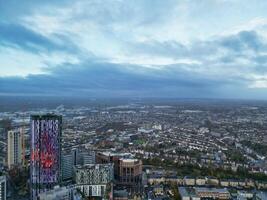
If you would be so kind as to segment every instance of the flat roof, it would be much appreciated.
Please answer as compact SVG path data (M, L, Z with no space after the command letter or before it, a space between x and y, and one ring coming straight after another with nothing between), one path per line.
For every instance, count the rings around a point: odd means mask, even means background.
M137 162L138 160L139 159L129 158L126 159L122 158L119 160L122 160L124 162L130 162L128 163L133 162Z
M58 119L62 120L62 115L57 115L52 113L48 113L46 114L35 114L31 115L31 119L39 120L46 119Z
M198 192L214 192L225 193L229 193L229 191L225 188L214 188L200 187L195 187L195 191Z
M121 153L115 152L105 151L103 152L99 152L102 154L108 156L132 156L132 154L130 153Z
M105 167L112 167L113 165L113 163L106 163L104 164L92 164L80 165L76 165L75 168L78 169L96 169L100 167L100 168Z

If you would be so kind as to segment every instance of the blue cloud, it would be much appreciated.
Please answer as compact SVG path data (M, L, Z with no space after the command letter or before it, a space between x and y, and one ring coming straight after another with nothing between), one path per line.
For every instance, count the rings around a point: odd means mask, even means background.
M263 46L263 41L261 41L261 39L255 31L243 31L239 33L239 34L223 38L220 43L225 47L231 49L235 51L241 52L245 50L250 49L254 51L262 50L262 48L265 48L266 51L266 46Z
M167 95L169 97L211 97L215 95L219 95L218 90L234 82L230 80L224 80L224 81L202 77L197 74L187 72L183 70L179 70L176 66L170 66L168 70L159 71L154 69L144 69L140 66L133 65L123 66L115 64L105 63L100 63L88 61L79 65L66 65L51 69L50 75L31 75L26 78L14 77L0 78L0 93L8 95L21 93L25 94L52 95L56 96L60 95L88 97L157 97L163 97ZM141 68L142 73L137 69Z
M56 37L60 38L61 42L60 45L49 38L43 36L21 25L17 24L3 23L4 22L0 23L0 46L6 46L16 48L20 48L26 51L29 51L33 53L38 53L44 51L50 52L53 51L64 51L73 52L78 51L78 48L73 43L63 36L59 35L56 35Z
M6 3L0 2L0 49L2 61L0 65L0 94L16 94L21 93L31 95L37 94L46 95L116 96L154 96L161 97L165 96L182 97L226 97L261 96L262 89L257 91L257 87L267 88L267 45L265 36L267 20L266 10L267 4L251 5L249 10L253 11L251 15L233 16L228 10L244 8L241 1L230 2L220 1L177 1L173 0L123 1L77 1L71 3L67 1L38 1L30 0L19 6L15 0L11 0ZM18 71L28 65L28 76L21 77ZM20 59L8 59L15 55L25 55L27 59L24 64ZM36 66L36 73L47 73L43 74L32 75L31 70ZM13 70L8 71L2 70L5 66ZM15 77L4 77L12 73Z

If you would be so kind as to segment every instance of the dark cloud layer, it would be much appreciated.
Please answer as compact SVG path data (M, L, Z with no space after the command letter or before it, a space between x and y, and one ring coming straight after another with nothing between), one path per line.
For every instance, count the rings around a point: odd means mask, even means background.
M0 91L4 94L12 94L16 93L20 94L57 95L73 95L93 97L116 97L120 96L125 97L162 97L166 96L171 97L212 97L215 95L219 95L219 90L226 85L231 83L233 81L224 81L207 79L196 74L182 70L177 69L177 66L169 66L169 70L142 69L142 74L138 70L139 66L123 66L107 63L95 63L89 61L80 65L68 65L60 66L51 70L49 75L31 75L25 78L14 77L4 78L0 78Z

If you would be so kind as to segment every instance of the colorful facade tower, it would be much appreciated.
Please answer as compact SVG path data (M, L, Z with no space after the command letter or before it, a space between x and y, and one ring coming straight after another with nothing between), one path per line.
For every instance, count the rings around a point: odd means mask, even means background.
M55 185L61 184L61 146L62 124L62 117L57 115L48 114L46 115L31 115L31 159L30 163L31 175L31 199L36 200L41 192L47 191L53 189Z

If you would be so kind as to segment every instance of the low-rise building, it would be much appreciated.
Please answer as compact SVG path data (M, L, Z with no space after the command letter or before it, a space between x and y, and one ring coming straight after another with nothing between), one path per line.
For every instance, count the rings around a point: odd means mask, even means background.
M196 200L207 199L226 200L230 199L231 196L227 189L205 188L207 187L179 187L178 189L182 200Z
M248 179L247 181L246 179L246 187L251 188L255 188L255 183L252 179Z
M229 186L232 187L238 187L239 183L238 180L229 180Z
M161 175L157 174L149 174L148 177L148 183L152 185L154 184L158 184L166 182L165 181L165 177L164 176L160 174Z
M178 176L177 179L177 184L181 186L182 185L184 185L184 181L183 177Z
M242 198L248 199L252 199L254 195L253 192L243 191L237 191L238 196L241 198L244 197Z
M153 191L155 195L163 195L164 194L164 190L163 185L156 185L155 187L154 185Z
M180 195L182 200L190 200L191 196L185 187L180 187L178 188L179 192Z
M166 175L165 178L165 182L167 183L176 184L177 182L178 177L175 175Z
M196 180L196 185L199 186L204 186L206 184L206 180L205 177L197 177Z
M184 178L184 182L186 186L194 186L195 184L195 179L196 178L187 176L185 177Z
M203 188L197 187L196 186L195 191L198 197L203 198L211 198L219 200L225 200L230 199L231 196L228 190L224 188L223 189L211 188Z
M209 176L210 177L206 177L206 182L208 185L217 186L219 185L219 179L218 178Z
M229 181L227 179L223 179L221 180L220 181L220 185L223 187L229 187Z
M242 187L246 187L246 181L244 180L239 180L238 183L239 186Z
M267 182L263 181L258 181L257 184L257 188L260 189L267 189Z

